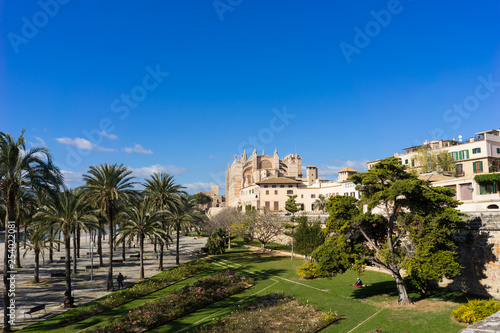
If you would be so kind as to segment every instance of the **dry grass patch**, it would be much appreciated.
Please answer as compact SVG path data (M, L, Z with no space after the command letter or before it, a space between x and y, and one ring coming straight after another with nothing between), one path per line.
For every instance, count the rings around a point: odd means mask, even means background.
M258 299L248 306L242 309L234 311L228 316L216 319L214 322L206 326L199 328L196 332L200 333L219 332L217 333L233 332L316 332L340 319L336 313L317 310L312 306L308 304L302 304L292 298L279 293L272 293Z

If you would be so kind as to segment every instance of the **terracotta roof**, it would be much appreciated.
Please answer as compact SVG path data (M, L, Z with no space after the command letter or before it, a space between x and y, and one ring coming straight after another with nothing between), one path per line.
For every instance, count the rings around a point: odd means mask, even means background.
M299 184L302 182L296 180L285 177L272 177L274 178L270 178L262 180L258 182L255 183L257 184Z
M342 172L359 172L355 170L348 167L346 167L346 168L339 171L339 173Z

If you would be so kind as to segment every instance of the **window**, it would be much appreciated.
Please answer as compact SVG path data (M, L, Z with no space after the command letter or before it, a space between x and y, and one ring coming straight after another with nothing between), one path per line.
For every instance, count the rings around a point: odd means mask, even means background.
M265 208L266 210L270 210L270 202L269 201L265 201Z
M274 193L276 195L278 195L278 190L275 190Z
M480 195L487 194L491 194L496 193L497 189L497 183L493 182L483 182L485 183L480 183Z
M479 153L481 153L481 148L475 148L473 149L472 150L473 155L474 154Z
M405 159L405 165L408 165L408 159Z
M280 185L280 188L284 188L286 186L284 185Z
M287 194L289 195L293 195L293 190L287 190Z
M278 201L274 201L274 210L277 211L279 210L279 202Z
M266 190L266 193L264 194L269 195L269 190Z
M497 148L497 154L500 154L500 148Z
M456 164L456 171L458 175L463 175L463 164Z
M276 185L272 185L272 188L276 188Z
M411 166L414 167L415 165L415 159L411 159Z
M292 188L294 186L292 185L288 185L289 188Z
M461 150L463 151L453 152L452 153L453 158L457 161L457 160L461 160L468 159L469 157L469 150Z
M301 198L304 198L304 196L305 195L301 194Z
M479 162L474 162L473 165L473 172L476 173L482 173L483 171L483 162L481 161L477 161Z
M311 198L315 198L315 194L311 194Z
M264 185L264 188L268 188L268 185Z

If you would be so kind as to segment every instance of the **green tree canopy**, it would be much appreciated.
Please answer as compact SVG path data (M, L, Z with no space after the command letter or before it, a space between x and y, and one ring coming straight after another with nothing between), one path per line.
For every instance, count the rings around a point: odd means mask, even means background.
M351 176L351 179L362 193L362 197L359 202L352 197L340 196L331 197L327 204L327 209L330 215L327 220L326 231L332 236L311 255L318 260L318 269L322 274L331 276L344 272L348 269L362 270L367 263L390 272L395 280L398 291L400 304L411 304L401 274L404 269L412 277L420 280L451 278L460 273L461 267L457 261L454 250L457 245L452 235L464 229L466 224L461 218L464 214L455 209L460 203L453 199L454 190L442 187L432 187L428 182L421 180L415 175L406 171L397 158L392 157L383 160L372 167L369 171Z

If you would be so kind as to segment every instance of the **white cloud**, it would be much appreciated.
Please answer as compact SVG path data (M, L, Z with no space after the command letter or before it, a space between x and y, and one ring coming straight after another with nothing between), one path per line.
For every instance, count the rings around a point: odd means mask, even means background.
M174 165L163 165L157 164L148 167L136 168L130 168L132 171L134 176L139 177L148 177L152 175L154 173L161 172L170 173L168 174L178 175L183 173L187 170L185 168L176 166Z
M83 185L83 174L81 173L70 171L65 170L61 170L61 172L64 178L64 181L67 187L72 188L77 187Z
M199 182L195 182L193 183L183 184L184 187L187 192L196 192L207 191L210 189L210 185L209 183Z
M364 172L366 168L366 164L369 160L354 161L349 160L345 161L334 161L334 165L319 165L318 170L319 177L337 175L338 171L348 167L355 170L359 172Z
M91 150L103 152L109 152L116 151L116 149L105 148L100 146L98 146L86 139L82 138L74 138L74 139L66 137L62 137L64 138L56 138L56 140L60 143L77 147L78 149L87 150Z
M39 141L39 145L42 146L46 146L46 142L42 139L39 137L34 137Z
M216 159L217 157L213 155L212 155L207 156L211 159Z
M136 153L149 154L153 154L153 151L149 149L146 149L139 144L134 144L134 146L133 148L127 147L126 146L123 150L128 153Z
M102 131L100 134L112 140L115 140L119 138L116 135L107 133L108 132Z

